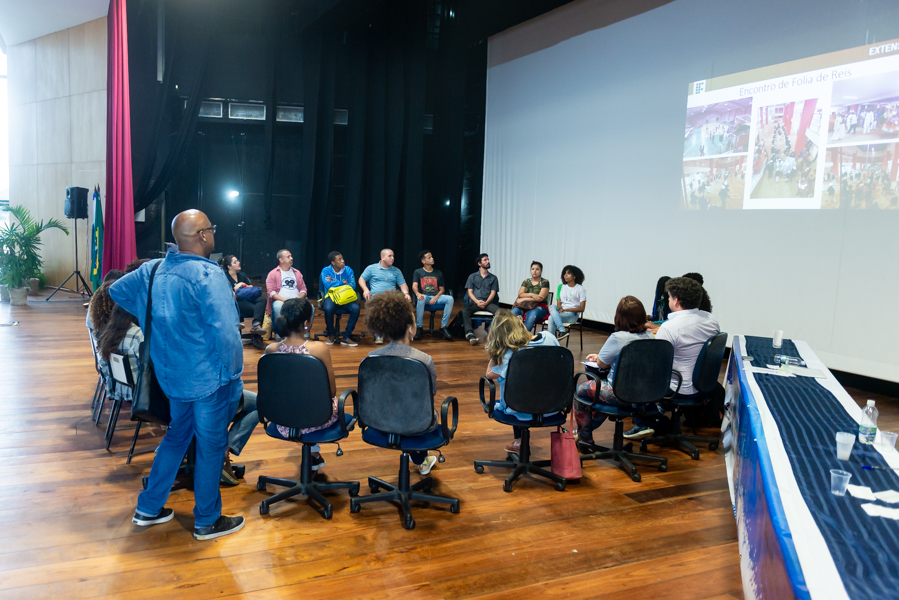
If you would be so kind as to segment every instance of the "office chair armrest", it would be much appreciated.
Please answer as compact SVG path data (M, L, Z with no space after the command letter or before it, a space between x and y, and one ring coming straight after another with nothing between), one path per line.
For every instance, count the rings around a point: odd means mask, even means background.
M356 414L357 394L356 390L348 389L341 395L338 401L338 420L342 431L345 435L353 429L358 419ZM349 396L352 396L353 404L353 410L351 422L346 423L345 416L345 405L346 401Z
M576 372L573 378L573 385L574 389L573 396L573 400L581 403L582 404L586 404L586 406L592 406L592 402L588 404L580 401L579 397L577 395L577 391L578 381L581 376L584 376L589 379L592 380L599 386L601 385L599 377L592 373L586 371ZM597 396L598 398L598 391Z
M678 380L677 388L670 394L663 397L662 400L670 400L678 393L681 386L683 382L683 378L682 374L678 371L672 369L672 374L676 376Z
M454 397L448 397L442 402L440 423L443 436L447 443L452 439L457 429L458 419L458 400ZM448 412L451 405L453 409L452 425L450 429L447 428L447 424Z
M479 384L479 395L480 401L485 412L492 418L496 399L496 385L494 381L484 376L481 376ZM485 382L489 385L490 395L489 403L485 402L484 387Z

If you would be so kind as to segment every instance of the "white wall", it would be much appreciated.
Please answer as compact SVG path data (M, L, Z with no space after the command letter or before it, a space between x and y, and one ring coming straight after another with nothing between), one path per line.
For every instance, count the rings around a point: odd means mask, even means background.
M106 174L106 81L107 21L105 17L17 45L8 47L10 147L10 205L25 205L37 219L59 218L71 229L68 237L57 230L42 235L44 270L50 284L60 284L74 268L73 220L66 219L64 213L65 187L76 186L92 189L98 183L104 195ZM91 222L90 218L78 222L80 269L86 280L89 276L90 248L88 241Z

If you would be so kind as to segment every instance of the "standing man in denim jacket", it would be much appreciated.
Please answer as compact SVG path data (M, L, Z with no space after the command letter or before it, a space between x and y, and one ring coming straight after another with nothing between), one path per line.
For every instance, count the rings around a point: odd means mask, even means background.
M152 268L159 263L154 279L150 352L159 384L170 400L171 423L156 453L146 490L139 495L133 523L144 526L167 522L173 518L173 510L164 506L190 441L196 436L196 462L194 475L195 517L194 537L199 540L211 539L237 531L245 525L243 517L223 517L219 481L228 441L228 426L237 409L242 392L243 351L237 326L238 316L233 294L221 268L207 257L213 252L215 227L203 212L188 210L177 215L171 225L177 248L170 248L165 259L151 261L117 281L109 290L113 300L140 320L141 327L145 328L148 285Z

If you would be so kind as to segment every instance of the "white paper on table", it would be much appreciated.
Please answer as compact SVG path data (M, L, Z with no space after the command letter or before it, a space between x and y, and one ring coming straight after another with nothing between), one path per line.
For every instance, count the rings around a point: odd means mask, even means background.
M788 377L794 377L794 375L781 370L777 367L773 366L768 367L770 368L756 367L748 367L744 369L747 372L756 373L760 373L779 376Z
M582 365L583 364L589 367L596 368L598 369L599 367L597 363L592 361L582 361Z
M893 520L899 520L899 508L892 508L868 503L870 504L863 504L862 507L869 516L874 516L892 519Z
M847 487L847 491L855 498L863 500L877 500L877 498L870 488L871 487L853 485L849 484Z
M874 497L878 500L889 503L895 503L899 502L899 492L892 490L886 490L874 494Z
M826 379L828 376L825 371L791 365L785 365L783 368L786 372L797 375L807 377L812 377L822 379Z

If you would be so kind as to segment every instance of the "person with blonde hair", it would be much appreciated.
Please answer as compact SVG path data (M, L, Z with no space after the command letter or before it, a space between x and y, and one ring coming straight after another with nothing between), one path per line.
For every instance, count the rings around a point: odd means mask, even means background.
M499 384L499 398L494 409L505 413L523 421L531 421L531 415L514 411L507 406L504 399L504 388L508 365L513 353L527 346L559 346L557 339L546 331L533 335L526 328L520 317L506 309L499 309L494 316L487 338L485 349L489 358L486 375L488 379L497 380ZM513 426L514 441L505 447L506 453L519 454L521 433L519 428Z

